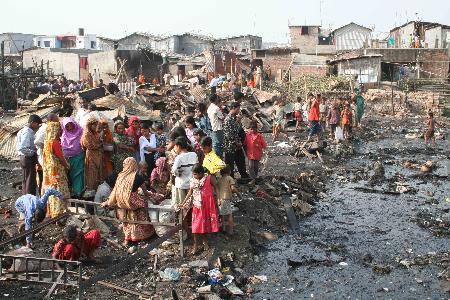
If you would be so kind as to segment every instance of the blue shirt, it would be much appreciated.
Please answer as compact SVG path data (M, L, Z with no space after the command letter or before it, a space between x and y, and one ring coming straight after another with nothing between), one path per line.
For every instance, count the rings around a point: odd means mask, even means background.
M212 129L210 121L208 115L203 115L202 117L198 118L196 118L196 124L198 128L202 129L205 134L209 136Z
M61 198L63 194L51 188L48 188L42 197L40 198L36 196L29 194L24 195L18 198L15 203L16 210L24 215L25 226L25 230L30 230L32 227L32 222L33 216L37 208L44 210L46 210L46 206L49 196L55 196ZM27 243L31 243L32 239L32 235L28 235L26 238Z
M17 149L19 155L28 156L32 156L37 153L36 152L36 148L34 144L34 138L35 134L33 130L29 127L28 126L23 128L17 133L16 142L16 151Z

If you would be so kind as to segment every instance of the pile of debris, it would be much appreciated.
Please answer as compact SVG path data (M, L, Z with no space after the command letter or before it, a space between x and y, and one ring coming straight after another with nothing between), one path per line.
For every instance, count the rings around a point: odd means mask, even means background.
M395 91L380 89L369 89L364 93L364 97L371 110L383 115L390 115L394 112L395 116L402 117L413 114L422 113L429 109L433 109L438 103L436 95L431 92L424 92L420 91L406 94L401 91Z
M288 82L278 83L269 83L264 89L272 93L276 93L291 101L295 101L296 97L299 96L305 97L309 93L315 94L320 93L327 97L350 97L353 89L357 85L347 77L343 76L329 76L327 77L309 74L300 76L298 79Z

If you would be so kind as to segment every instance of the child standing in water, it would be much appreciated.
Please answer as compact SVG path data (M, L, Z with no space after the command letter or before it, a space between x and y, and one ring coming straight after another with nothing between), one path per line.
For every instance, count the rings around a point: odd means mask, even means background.
M201 236L204 249L208 251L209 247L206 234L209 233L219 232L219 227L218 216L214 194L219 195L218 185L215 176L205 174L205 169L200 165L198 164L193 168L192 173L193 177L191 178L189 191L184 201L179 207L188 210L192 206L192 230L194 241L192 252L192 256L198 253L198 237Z

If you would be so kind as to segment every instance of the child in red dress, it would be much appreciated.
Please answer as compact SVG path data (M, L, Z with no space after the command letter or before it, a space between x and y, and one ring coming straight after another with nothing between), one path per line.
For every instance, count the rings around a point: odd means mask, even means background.
M63 239L59 240L57 244L55 244L52 255L53 258L61 260L66 260L77 261L82 255L86 257L89 261L96 261L94 254L94 252L101 244L101 238L99 230L93 230L85 233L73 225L68 225L64 230Z
M194 256L197 252L198 244L198 237L200 234L204 246L204 250L208 250L209 247L206 235L208 233L219 232L219 225L216 200L215 201L214 192L217 196L219 194L217 181L215 177L207 174L205 174L205 170L201 165L197 165L192 169L193 178L191 179L189 191L183 203L178 207L188 210L192 204L192 230L194 241L192 253Z

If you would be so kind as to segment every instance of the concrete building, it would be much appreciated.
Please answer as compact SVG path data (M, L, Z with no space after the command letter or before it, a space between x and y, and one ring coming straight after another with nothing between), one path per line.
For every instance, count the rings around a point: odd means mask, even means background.
M84 35L84 29L80 28L78 34L78 35L73 34L59 35L39 35L34 38L34 46L40 48L65 49L84 49L97 50L97 39L95 34Z
M307 25L303 26L291 25L289 27L290 44L291 48L299 49L300 53L305 54L327 55L331 55L336 53L335 47L333 46L328 33L324 30L322 30L320 26L316 25Z
M117 75L121 66L121 61L126 61L122 70L129 80L138 77L141 69L147 81L151 81L154 77L160 79L160 68L163 62L161 55L153 53L148 50L112 50L108 51L104 51L95 53L90 53L87 57L89 73L93 74L96 73L99 79L103 79L105 83L109 82L110 75Z
M187 33L179 35L175 35L164 37L143 33L137 33L137 32L118 40L118 50L135 50L139 48L149 48L156 52L164 52L174 54L191 55L200 53L208 49L212 48L213 39L208 37Z
M414 36L418 36L420 40L425 40L425 32L430 28L440 25L440 24L429 22L413 21L404 24L400 26L393 28L390 32L390 37L394 42L393 48L411 48L411 43ZM423 48L426 45L422 45Z
M348 73L360 77L363 82L374 83L376 76L377 81L389 80L393 79L398 81L401 67L406 65L411 72L408 76L413 79L432 78L446 79L449 72L449 54L448 49L404 48L386 48L382 49L368 48L341 54L330 62L334 67L335 74L344 74ZM375 67L379 62L379 66Z
M446 48L450 47L450 26L438 24L434 25L436 26L431 26L427 29L425 31L425 43L424 47L427 48Z
M378 84L381 80L381 64L382 54L376 54L360 55L355 53L354 55L342 57L332 60L329 63L333 68L335 75L346 76L356 78L357 82L367 84Z
M23 52L23 63L24 69L32 69L36 72L43 72L48 75L59 75L64 74L67 79L75 80L86 79L89 72L89 68L87 58L90 53L100 52L99 51L86 49L66 49L48 48L44 49L40 48L31 48Z
M366 27L359 25L352 22L332 31L331 35L335 46L337 51L345 51L359 49L364 47L364 46L368 47L371 43L371 36L372 30Z
M252 49L262 49L262 38L258 36L250 35L241 35L243 36L238 36L220 39L216 39L214 42L215 49L219 49L231 51L240 52L250 53Z
M109 51L114 50L117 48L118 48L118 42L117 40L104 37L101 37L97 36L97 50L105 51Z
M270 79L278 82L282 81L285 76L286 72L290 71L290 76L291 80L294 80L300 76L306 74L313 74L325 76L328 72L327 57L316 55L311 55L300 53L299 49L287 48L271 48L273 49L252 50L252 64L262 66L265 70L270 69Z
M146 33L138 32L136 32L117 40L117 50L135 50L139 48L152 48L153 44L155 40L160 39L157 36Z
M13 33L0 33L0 43L4 41L4 53L6 56L15 55L19 55L19 52L33 47L34 43L33 40L35 36L33 34Z

